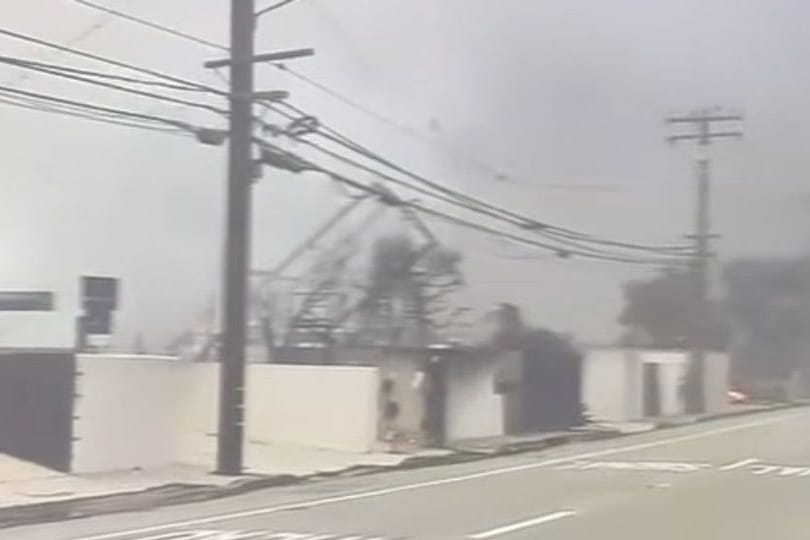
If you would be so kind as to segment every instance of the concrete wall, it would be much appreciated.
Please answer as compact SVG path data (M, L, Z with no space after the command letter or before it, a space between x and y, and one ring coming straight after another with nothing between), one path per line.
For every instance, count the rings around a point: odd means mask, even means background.
M706 374L705 378L706 388L706 403L707 411L713 413L725 412L731 408L728 397L728 392L730 384L730 358L728 354L724 353L709 353L706 359Z
M180 409L187 383L189 364L183 364L160 357L108 357L104 355L77 355L76 399L74 406L74 436L72 472L81 473L162 466L177 461L181 422Z
M502 435L504 431L503 397L495 392L496 386L495 382L498 365L492 358L457 359L449 362L447 375L448 385L446 415L447 439L454 440Z
M388 380L391 388L388 398L397 405L399 411L397 417L389 421L381 421L381 434L385 437L420 442L424 436L423 425L426 413L424 390L424 375L422 366L425 360L425 354L414 354L396 351L380 355L375 361L380 370L381 379Z
M642 416L642 373L640 356L633 351L621 349L595 349L588 352L583 362L583 400L587 408L587 413L595 420L613 421L620 422L638 419Z
M207 466L213 465L216 453L218 424L219 384L219 363L190 363L184 365L187 373L183 375L184 382L182 387L183 397L179 404L179 424L183 427L178 439L177 462Z
M112 355L78 355L76 390L72 471L76 473L162 467L176 462L213 466L216 445L219 368L218 364L197 364L178 361L172 358ZM372 451L377 439L379 377L377 367L252 365L248 367L246 398L246 440L250 443L278 443L361 452Z
M387 397L380 395L379 410L383 410L386 398L395 403L398 409L398 416L390 420L383 419L381 414L378 426L378 432L381 439L390 442L394 440L416 444L420 444L424 437L423 426L426 413L424 389L424 378L423 367L427 357L424 351L392 349L383 347L345 347L333 351L331 358L334 363L345 366L372 366L378 368L381 381L386 381L391 390ZM302 350L295 356L302 361L319 362L324 358L323 352L315 350Z
M684 414L686 409L681 390L681 386L688 369L690 358L689 351L643 351L643 358L644 362L660 364L659 371L662 406L662 415L675 415ZM705 360L704 379L704 389L706 412L711 413L725 412L729 407L728 399L729 379L729 356L724 353L708 353Z
M598 420L625 421L643 417L642 363L658 364L661 415L666 416L685 414L685 406L681 391L682 382L688 368L689 353L684 351L601 349L593 349L586 356L583 374L584 400L591 415ZM712 413L728 410L728 396L729 360L727 354L713 353L707 355L705 369L706 411Z
M371 451L377 440L379 378L378 371L375 367L341 366L250 365L247 391L246 432L251 442L276 442L360 452Z

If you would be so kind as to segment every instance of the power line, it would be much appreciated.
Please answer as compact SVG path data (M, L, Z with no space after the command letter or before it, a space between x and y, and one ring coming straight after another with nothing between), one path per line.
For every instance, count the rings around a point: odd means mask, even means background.
M179 91L208 92L207 90L197 87L162 82L127 76L106 73L94 70L75 68L76 67L31 60L23 60L27 64L33 66L61 71L69 73L135 84L148 86L152 86Z
M684 255L689 246L653 246L623 242L600 238L538 221L533 218L524 216L441 185L392 162L328 126L320 126L316 134L332 142L388 167L445 195L441 199L452 204L461 205L470 210L485 214L491 217L501 216L511 224L566 243L577 242L586 242L633 250ZM347 163L401 184L402 181L369 168L355 161L341 156L301 137L294 137L298 141L313 147ZM299 108L285 102L265 105L289 119L294 120L295 116L279 109L279 105L285 107L304 117L306 113ZM411 189L416 189L410 184L406 185Z
M659 265L672 262L661 259L645 259L611 255L587 251L580 251L552 245L502 231L451 215L416 204L410 205L417 211L466 228L515 242L553 251L562 257L576 256L608 261L637 264L650 264Z
M295 172L303 172L307 170L323 173L332 179L353 188L377 196L383 203L395 206L408 207L427 215L470 229L504 239L552 251L563 257L578 256L609 261L640 264L650 264L661 265L674 263L673 259L661 258L656 259L606 254L573 249L516 235L461 218L451 214L430 208L419 202L401 199L390 192L374 186L370 186L329 169L289 153L272 144L262 141L264 147L270 149L278 156L282 155L297 164Z
M230 48L220 43L214 42L169 26L139 17L86 0L73 0L78 3L85 6L161 32L204 46L222 51L228 52ZM395 122L367 108L344 95L290 67L283 63L269 63L264 65L284 72L302 81L353 108L380 121L393 124Z
M504 177L498 169L450 146L442 143L434 138L411 127L406 126L389 117L378 112L354 100L333 88L289 67L283 63L271 63L266 65L282 71L322 92L345 105L377 121L395 129L412 138L417 139L424 143L441 146L444 151L452 153L456 158L469 163L495 177ZM177 29L90 1L86 0L73 0L85 6L164 33L204 46L224 51L229 51L226 46ZM292 2L294 0L287 0L269 7L275 9Z
M125 20L143 25L192 42L202 45L227 51L229 49L223 45L209 41L194 35L163 25L117 10L86 0L73 0L77 3L85 6Z
M337 137L342 145L349 145L351 149L383 164L452 197L459 198L467 203L482 206L494 212L501 212L515 220L520 221L523 228L541 230L545 236L567 237L574 241L590 242L610 246L633 250L659 252L681 252L689 249L689 246L652 246L605 239L539 221L490 204L465 194L444 187L393 163L334 130L331 130L332 136ZM225 51L230 50L224 45L200 38L182 31L86 0L74 0L79 4L152 28L195 43ZM412 135L416 134L421 138L425 138L422 134L401 126L377 113L366 109L324 85L289 68L282 63L271 64L275 68L288 72L294 76L314 86L349 105ZM266 9L276 9L293 1L283 0ZM487 168L491 172L497 172L494 168L475 159L477 166Z
M75 108L85 109L90 111L123 117L149 121L174 127L178 129L194 132L197 130L187 123L181 121L149 114L83 102L68 99L57 96L28 91L6 86L0 86L0 93L8 95L19 96L47 101Z
M601 239L571 230L547 224L515 213L438 184L393 163L332 129L333 139L348 148L412 178L446 195L457 199L467 207L474 206L482 207L492 212L502 213L516 222L511 224L535 231L541 230L547 237L551 231L556 236L562 235L576 241L598 243L631 249L661 252L682 250L679 246L668 247L645 246ZM27 35L0 28L0 34L45 46L97 61L117 66L214 93L227 96L227 93L212 87L149 69L75 49Z
M260 17L263 15L281 8L286 6L296 1L297 0L281 0L274 4L268 6L256 12L255 17Z
M300 139L301 143L316 149L322 153L340 161L408 189L469 211L487 216L514 226L521 226L520 224L501 215L480 207L462 204L457 199L443 195L387 174L344 156L305 139ZM570 248L574 248L592 253L610 256L612 254L604 250L582 244L572 239L566 238L546 237Z
M72 38L66 41L64 45L75 45L86 39L96 32L102 29L109 23L110 19L109 17L102 15L98 20ZM30 74L26 73L22 73L16 80L7 80L4 84L13 84L22 83L30 77Z
M17 32L4 28L0 28L0 35L35 44L84 58L141 73L180 84L185 85L226 96L228 93L199 83L140 66L91 53L50 41L41 39L33 36Z
M108 116L80 112L36 103L13 99L8 97L0 97L0 103L10 106L41 112L60 115L98 122L164 133L172 135L188 135L185 132L170 128L164 128L144 123L139 123L132 121L118 120Z
M210 111L222 115L228 115L228 110L196 101L192 101L132 88L112 83L101 81L71 73L72 69L68 68L68 71L63 71L60 66L51 65L45 66L22 59L4 56L0 56L0 63L4 63L22 68L39 72L75 81L116 90L127 93L140 96L171 103Z
M347 106L416 140L432 146L439 146L442 150L458 160L466 162L497 180L504 180L526 186L535 186L531 183L517 180L510 176L503 173L500 169L453 146L439 140L435 137L403 124L364 105L350 98L344 94L304 74L289 67L283 63L270 63L264 65L280 70L320 91ZM78 3L90 8L157 30L194 43L224 51L229 50L226 46L168 26L86 0L73 0ZM584 186L590 190L608 191L604 188L597 186ZM279 8L294 0L280 2ZM583 187L574 187L574 189L583 189ZM566 186L565 189L572 189Z
M436 218L505 239L553 251L563 256L573 255L619 262L648 263L662 264L660 260L652 261L636 258L623 257L586 250L570 250L564 247L540 242L501 231L442 212L430 208L414 201L399 201L399 203ZM0 86L0 93L6 93L53 102L62 105L89 110L94 112L159 122L179 128L190 128L184 123L152 115L147 115L125 110L99 106L23 90ZM88 119L148 129L166 130L153 126L137 125L113 119L79 113L73 111L55 110L51 107L4 101L8 104L43 111L82 117ZM376 188L352 180L331 170L318 166L316 170L323 172L336 181L360 191L381 197L391 195Z
M426 215L469 229L499 238L555 252L558 256L563 257L577 256L581 257L623 263L661 265L672 262L662 259L647 259L609 255L585 251L578 251L516 235L458 217L451 214L439 211L413 201L403 201L402 204ZM345 183L347 179L338 174L335 179ZM357 182L348 184L358 189L362 189Z

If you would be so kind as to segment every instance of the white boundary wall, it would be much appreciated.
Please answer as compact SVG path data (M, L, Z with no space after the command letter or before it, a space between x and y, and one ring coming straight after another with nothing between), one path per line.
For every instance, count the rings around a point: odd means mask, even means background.
M77 397L74 416L73 472L79 473L159 467L179 463L213 466L216 443L219 369L217 364L193 364L165 357L147 357L111 355L78 355L77 360ZM250 365L247 372L246 415L246 442L264 444L278 443L359 452L372 451L377 439L379 378L377 367Z
M585 357L583 364L583 399L588 413L594 420L622 422L639 419L642 415L642 365L640 355L634 351L622 349L592 349Z
M180 406L184 399L184 380L188 374L188 365L157 357L108 357L104 355L77 355L76 401L74 408L74 436L72 472L80 473L164 466L176 460L179 438Z
M654 363L659 364L659 375L662 405L661 411L663 416L684 414L686 409L681 390L682 382L687 372L690 359L690 353L685 351L643 351L644 363ZM730 406L728 402L729 376L729 356L724 353L707 353L705 357L704 370L704 392L706 413L721 413L727 411Z
M705 383L706 393L706 408L709 413L720 413L728 411L731 407L729 401L728 392L730 388L730 358L728 354L724 353L708 353L706 359Z
M247 391L246 430L249 442L277 442L358 452L371 452L377 439L379 380L378 369L374 367L343 366L259 365L250 365Z
M448 440L457 440L469 438L498 436L504 433L504 416L502 395L496 393L496 374L498 370L498 363L487 358L453 361L449 363L447 375L446 429Z
M586 356L583 371L583 387L584 401L590 414L597 420L618 421L638 420L643 416L643 364L651 363L659 365L659 391L662 417L685 414L685 406L681 392L681 384L688 367L689 353L684 351L615 349L592 349ZM729 356L722 353L709 353L706 358L704 376L706 404L706 413L720 413L729 409L728 396Z

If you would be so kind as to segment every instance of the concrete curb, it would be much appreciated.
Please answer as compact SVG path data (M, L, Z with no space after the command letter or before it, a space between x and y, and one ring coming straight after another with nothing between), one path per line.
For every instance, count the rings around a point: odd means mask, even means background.
M748 410L735 410L719 413L694 416L676 419L665 419L656 423L656 429L665 429L724 419L745 416L774 412L782 410L804 407L810 405L810 403L802 402L792 402L790 403L777 403L766 406L760 409Z
M58 521L64 521L114 513L145 511L160 507L208 501L239 495L267 488L285 486L330 477L379 474L389 472L425 468L478 461L505 456L544 450L549 448L567 444L632 436L638 433L603 430L599 431L577 431L546 437L531 441L520 441L499 446L490 451L459 451L437 456L414 456L395 466L372 466L362 465L338 471L297 476L293 475L259 476L240 479L224 486L184 484L171 484L137 491L15 506L0 509L0 529ZM771 412L810 405L810 403L789 403L756 410L736 411L714 415L698 416L676 422L666 421L657 423L653 430L668 429L727 418Z

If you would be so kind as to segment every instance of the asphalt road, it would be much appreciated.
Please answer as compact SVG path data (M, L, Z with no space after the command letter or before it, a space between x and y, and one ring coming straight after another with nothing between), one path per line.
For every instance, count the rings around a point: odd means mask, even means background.
M734 418L607 441L572 445L541 453L527 454L472 463L352 478L339 478L256 492L240 497L131 514L118 514L51 524L0 530L0 538L19 540L236 540L501 539L700 540L704 539L771 540L810 538L810 409L795 409L773 413Z

